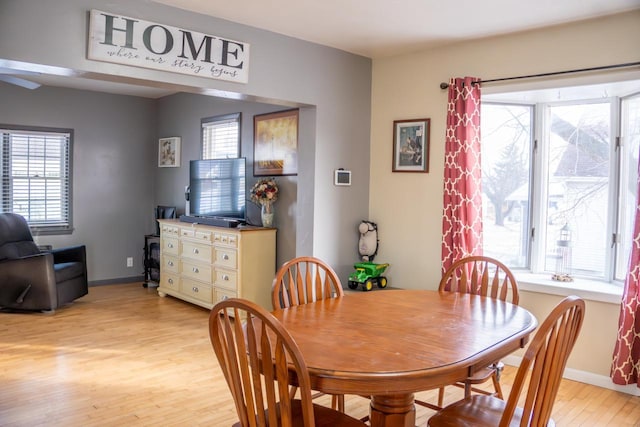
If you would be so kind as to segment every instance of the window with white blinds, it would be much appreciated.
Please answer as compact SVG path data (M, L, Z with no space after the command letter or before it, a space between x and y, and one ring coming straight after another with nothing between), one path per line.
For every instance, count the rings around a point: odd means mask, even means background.
M202 159L236 158L240 156L240 123L241 113L235 113L226 115L213 117L202 119Z
M33 230L45 234L50 233L54 234L70 232L72 228L71 217L71 168L73 131L69 129L50 129L1 126L0 129L1 143L2 211L23 215Z

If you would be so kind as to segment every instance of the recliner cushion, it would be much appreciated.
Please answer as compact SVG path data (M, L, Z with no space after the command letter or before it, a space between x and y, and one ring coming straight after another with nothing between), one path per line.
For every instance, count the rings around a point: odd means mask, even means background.
M28 256L39 254L40 252L36 244L32 241L21 241L19 242L8 242L0 246L0 260L9 259L16 259Z
M26 220L22 216L12 213L3 213L0 217L0 242L4 242L0 246L0 260L7 259L14 259L37 254L40 252L33 239L30 229Z
M63 282L69 280L82 276L84 273L84 265L80 262L70 262L64 263L54 264L55 280L58 284Z

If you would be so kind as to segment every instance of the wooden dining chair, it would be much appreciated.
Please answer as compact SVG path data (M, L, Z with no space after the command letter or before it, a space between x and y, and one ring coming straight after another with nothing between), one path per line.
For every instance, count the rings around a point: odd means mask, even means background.
M527 349L517 372L515 380L507 401L490 396L476 394L446 407L428 419L428 426L433 427L474 426L481 427L533 426L538 427L555 425L550 416L568 358L577 338L583 321L585 310L585 301L573 295L562 300L548 316L539 328ZM524 407L517 406L523 392L525 392Z
M501 262L493 258L484 256L470 256L461 259L454 263L444 274L439 285L439 291L444 291L466 293L487 296L517 305L519 301L519 294L516 280L512 272ZM478 371L472 376L468 377L464 382L451 384L465 390L464 398L469 397L472 392L497 396L502 399L503 395L500 383L500 375L504 367L503 362L498 361ZM421 400L416 400L417 404L436 410L443 407L445 388L441 387L438 394L438 402L437 406ZM490 392L473 386L485 383L492 380L494 392Z
M272 305L274 309L282 309L330 298L341 297L345 294L340 281L334 270L323 261L314 257L305 256L292 259L283 264L277 272L272 285ZM331 407L344 413L344 395L332 395L332 402ZM312 397L316 398L321 397L325 393L317 392ZM293 385L291 391L293 396L297 390Z
M334 409L318 405L312 403L310 379L307 367L299 348L289 333L276 318L265 309L250 301L237 298L230 298L216 304L212 309L209 319L209 329L212 345L234 400L239 422L233 425L242 427L289 426L311 427L330 426L361 427L366 425L358 420ZM293 399L289 392L290 370L294 370L299 389L299 399ZM244 323L239 319L245 319Z
M343 296L344 292L340 281L334 270L327 264L318 258L307 256L292 259L283 264L277 272L272 285L272 304L274 309L280 309L330 298Z

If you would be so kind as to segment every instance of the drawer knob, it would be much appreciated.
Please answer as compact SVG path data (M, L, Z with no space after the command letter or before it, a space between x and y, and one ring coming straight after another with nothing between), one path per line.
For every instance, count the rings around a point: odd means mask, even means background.
M175 265L174 264L172 261L168 261L168 265L171 266Z
M229 260L229 256L226 254L224 254L222 258L224 259L222 260Z
M229 299L229 296L226 295L225 294L222 298L223 301Z
M173 244L172 243L168 243L168 245L166 245L170 248L173 248Z
M199 272L198 268L194 267L193 266L192 271L195 273L199 273Z
M195 248L193 250L194 255L195 254L199 254L199 250Z
M227 275L223 275L223 280L227 281L229 280L229 276Z
M199 289L198 288L194 286L192 289L192 291L197 293L198 291L199 293Z
M174 284L173 279L169 278L168 281L169 284L173 284L173 282Z

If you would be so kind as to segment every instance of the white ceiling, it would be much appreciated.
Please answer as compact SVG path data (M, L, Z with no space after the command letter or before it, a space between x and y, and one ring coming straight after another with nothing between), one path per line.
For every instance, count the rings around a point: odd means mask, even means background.
M198 0L151 0L155 2L221 18L376 59L466 40L527 30L614 14L640 8L640 0L544 0L528 1L506 0L403 0L399 1L381 0L240 0L224 1ZM47 85L156 98L170 94L170 90L88 78L52 76L43 74L21 77Z
M242 0L222 1L200 0L152 0L160 3L248 25L372 58L380 58L445 44L482 37L486 37L578 21L640 8L640 0L537 0L533 1L503 0L399 0Z

